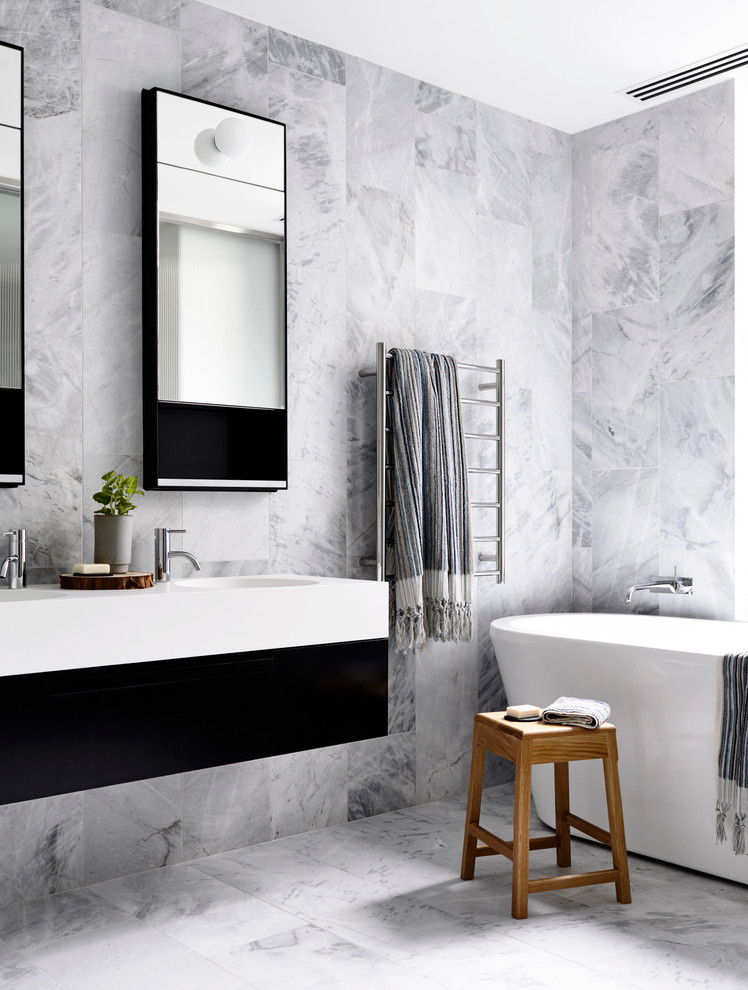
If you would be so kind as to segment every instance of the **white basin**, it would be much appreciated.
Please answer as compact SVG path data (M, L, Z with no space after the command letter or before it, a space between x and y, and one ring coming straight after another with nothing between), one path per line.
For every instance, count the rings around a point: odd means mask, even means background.
M10 590L6 588L0 590L0 603L9 603L25 601L33 601L56 598L64 598L66 594L62 591L43 589L26 588Z
M250 576L230 576L186 579L174 582L180 586L200 590L277 588L298 587L319 584L318 580L302 578L261 575L252 575Z

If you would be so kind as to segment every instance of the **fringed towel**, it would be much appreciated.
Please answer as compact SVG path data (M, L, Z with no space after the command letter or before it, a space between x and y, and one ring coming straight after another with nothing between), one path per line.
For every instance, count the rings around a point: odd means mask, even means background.
M748 810L748 652L724 655L718 681L718 718L717 731L719 742L717 757L717 776L716 833L718 843L726 840L726 818L729 812L733 814L732 843L734 854L745 854L745 823Z
M455 362L452 357L407 349L393 349L388 364L388 388L390 392L390 425L395 571L394 600L396 645L399 650L423 646L427 638L443 641L469 640L472 636L472 590L473 566L467 467Z
M542 712L542 719L549 723L579 726L591 729L597 728L605 722L610 715L610 707L607 703L591 699L583 699L572 697L559 697Z

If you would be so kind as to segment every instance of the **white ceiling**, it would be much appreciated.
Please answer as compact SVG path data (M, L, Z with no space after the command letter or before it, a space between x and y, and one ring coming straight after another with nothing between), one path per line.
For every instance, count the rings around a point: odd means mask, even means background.
M639 110L642 106L616 93L638 83L748 43L748 0L627 0L623 3L609 0L448 0L229 0L208 0L212 5L373 62L436 85L572 133ZM650 101L652 105L683 94L683 90L670 97Z

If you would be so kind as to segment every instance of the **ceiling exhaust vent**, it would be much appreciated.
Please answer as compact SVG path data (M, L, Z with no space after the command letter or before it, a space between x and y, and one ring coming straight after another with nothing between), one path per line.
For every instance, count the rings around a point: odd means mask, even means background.
M650 80L618 92L639 102L646 102L655 98L728 72L748 64L748 45L717 55Z

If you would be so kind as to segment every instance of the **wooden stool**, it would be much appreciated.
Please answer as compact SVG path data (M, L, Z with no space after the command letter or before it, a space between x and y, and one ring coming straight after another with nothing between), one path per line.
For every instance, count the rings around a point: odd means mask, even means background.
M504 712L476 714L461 874L463 880L473 880L476 856L501 854L512 860L512 917L519 919L528 917L528 893L610 882L615 882L618 902L631 903L631 895L617 764L618 758L615 726L607 722L593 730L572 726L552 725L548 723L505 721ZM514 841L505 841L479 825L486 749L515 763ZM563 875L529 880L529 852L534 849L555 848L558 866L571 866L570 830L571 826L612 848L613 869ZM610 832L577 817L569 809L569 761L600 758L603 762ZM531 771L533 764L554 763L556 828L554 836L530 839Z

